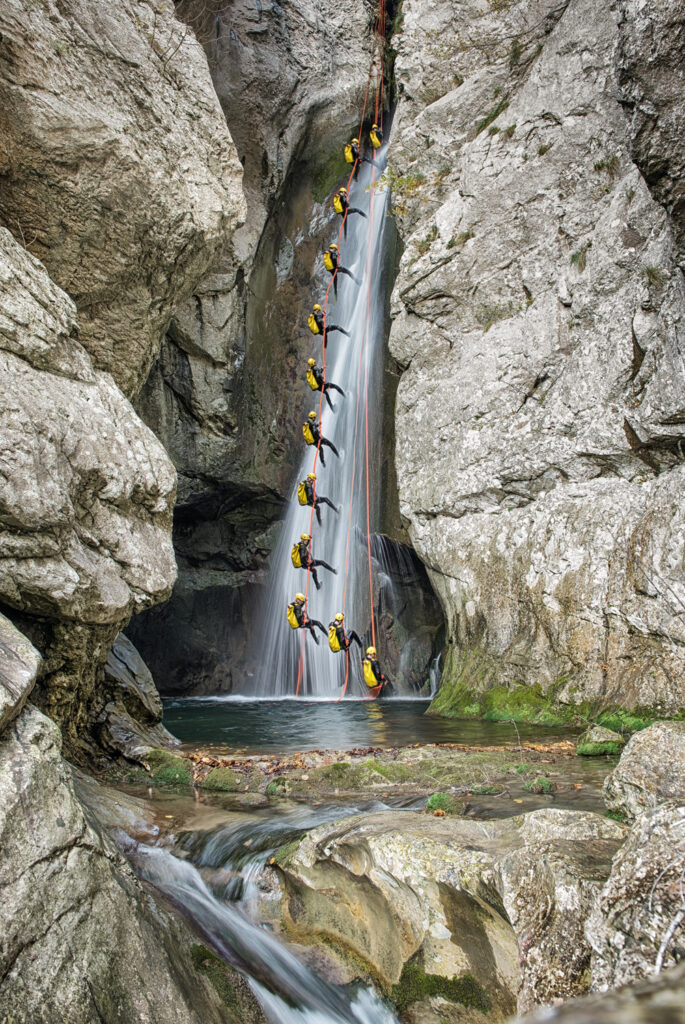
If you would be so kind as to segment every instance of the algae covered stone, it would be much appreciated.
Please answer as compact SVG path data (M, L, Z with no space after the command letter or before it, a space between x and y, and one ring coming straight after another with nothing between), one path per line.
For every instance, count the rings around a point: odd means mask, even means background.
M578 738L576 742L576 752L582 756L618 755L626 743L625 738L613 730L597 725L593 725L584 731Z

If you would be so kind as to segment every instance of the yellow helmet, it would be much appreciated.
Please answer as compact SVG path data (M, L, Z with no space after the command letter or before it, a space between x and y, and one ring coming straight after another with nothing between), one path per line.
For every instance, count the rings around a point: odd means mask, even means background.
M378 129L378 125L375 123L374 123L371 130L373 131Z
M295 602L298 603L303 603L306 599L304 594L302 593L297 593L295 596Z
M307 475L307 479L312 480L316 480L316 476L315 473L312 472Z
M371 646L366 649L366 653L368 657L375 658L376 656L376 651L375 647Z
M338 245L335 243L331 243L329 246L329 250L331 251L335 251L338 249Z
M315 411L311 410L308 414L308 419L311 420L315 420L317 415Z
M310 540L311 539L309 534L305 533L301 534L301 540L306 542Z
M355 137L351 140L352 144L357 144L359 143L359 139Z
M319 305L318 303L313 305L313 309L316 313L317 312L321 311L322 308L320 304Z
M308 364L311 368L312 367L316 365L316 360L313 358L309 358L308 360Z
M344 621L344 615L341 611L335 615L335 621L340 622Z
M347 193L347 189L346 187L342 187L339 189L339 193L345 194Z

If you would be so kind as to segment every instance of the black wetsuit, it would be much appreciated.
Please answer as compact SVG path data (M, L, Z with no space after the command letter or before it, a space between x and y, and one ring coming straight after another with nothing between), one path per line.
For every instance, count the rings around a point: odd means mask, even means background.
M337 513L341 510L329 499L323 496L315 496L314 483L308 479L304 481L305 492L307 499L307 504L314 508L316 515L318 524L321 525L320 505L324 504L327 505Z
M324 315L322 311L313 311L312 314L318 328L319 332L323 337L324 347L327 343L327 334L338 331L348 337L350 337L349 332L341 326L332 324L325 324L324 319Z
M337 575L337 570L324 560L318 559L311 559L310 554L310 542L299 541L298 546L301 568L310 570L317 590L320 588L316 567L322 567L327 569Z
M361 155L360 152L359 145L354 143L349 143L354 161L354 180L356 181L358 178L360 167L362 162L372 162L366 157Z
M338 392L344 396L345 394L344 390L334 383L325 380L322 367L313 366L309 368L314 381L318 384L318 388L312 390L322 390L330 409L334 411L335 408L327 392L331 389Z
M334 619L329 626L329 630L331 626L335 628L337 639L342 651L347 651L351 643L356 642L362 649L362 641L356 631L350 630L346 633L345 626L337 624Z
M343 274L348 276L358 285L361 283L349 269L339 266L337 253L328 251L333 267L333 269L329 271L333 277L334 293L337 300L337 274Z
M347 236L347 215L358 214L366 219L366 213L359 209L350 207L347 195L338 193L338 198L343 208L341 216L343 216L344 235L345 239Z
M380 697L388 697L394 695L395 689L391 681L382 673L377 659L373 659L367 656L365 660L369 663L377 683L381 685L381 689L378 695Z
M330 448L339 459L339 453L335 445L327 439L322 436L320 430L320 424L317 422L312 422L308 420L305 426L308 426L315 445L319 445L319 456L322 465L325 469L325 461L323 451L323 446Z
M316 635L314 627L319 628L327 636L327 632L322 623L307 616L303 605L293 602L292 605L295 616L299 624L299 628L309 629L316 643L320 643Z

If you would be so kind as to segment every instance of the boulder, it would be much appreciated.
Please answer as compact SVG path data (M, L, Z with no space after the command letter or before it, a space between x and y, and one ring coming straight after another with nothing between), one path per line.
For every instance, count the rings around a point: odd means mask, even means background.
M0 883L4 895L0 909L0 1018L20 1024L50 1024L66 1020L83 1024L118 1024L122 1021L163 1021L172 1024L237 1024L237 1020L194 965L190 951L193 940L185 928L173 920L139 884L124 860L87 820L73 790L69 769L60 757L60 734L55 724L29 705L0 740Z
M611 810L621 812L629 818L637 818L643 811L655 808L658 804L671 799L685 799L685 722L673 721L661 721L633 735L624 750L617 766L604 782L604 797L607 807Z
M30 642L4 615L0 614L0 735L5 728L21 711L34 685L41 662L41 657Z
M191 30L175 19L172 1L121 0L113 7L88 0L48 1L32 7L30 19L21 0L6 0L0 13L0 133L5 143L0 159L3 187L0 199L0 221L44 263L53 279L77 303L82 343L98 369L109 371L127 396L136 392L145 379L175 307L189 296L245 215L242 170L212 85L204 55Z
M110 687L114 689L128 711L134 716L147 722L154 723L161 721L163 710L162 702L152 675L135 647L124 634L120 633L114 641L104 669L105 678Z
M581 734L576 741L576 752L582 756L596 756L618 754L626 743L626 739L619 733L598 725L592 725Z
M633 827L625 844L615 857L610 873L586 925L586 935L592 947L592 990L604 991L646 978L685 959L685 934L682 927L685 917L684 879L685 859L685 801L665 803L641 815Z
M583 935L583 923L610 871L611 860L627 833L627 828L592 813L542 809L516 818L494 821L425 817L398 811L367 814L317 828L276 860L285 891L284 914L289 927L300 937L328 936L362 958L387 984L406 989L408 970L444 980L472 976L487 994L490 1010L496 1017L511 1012L517 1000L519 1009L584 992L589 984L590 947Z

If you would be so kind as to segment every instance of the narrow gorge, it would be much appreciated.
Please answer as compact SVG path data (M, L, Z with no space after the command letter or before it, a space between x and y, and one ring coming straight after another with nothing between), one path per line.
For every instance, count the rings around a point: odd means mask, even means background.
M0 1020L13 1024L481 1024L504 1021L685 1023L685 512L685 12L675 0L341 0L325 9L309 0L5 0L0 9L0 848ZM334 508L302 508L297 485L311 467ZM311 408L340 454L303 445L302 422ZM285 608L299 589L321 631L291 628ZM289 552L306 528L310 555L329 560L318 581ZM310 356L345 393L313 391L305 376ZM323 337L306 326L313 302L344 331ZM351 277L330 277L321 258L332 242ZM331 200L344 186L360 216L340 217ZM374 689L367 665L375 650L390 686ZM330 631L343 611L349 650L335 648Z

